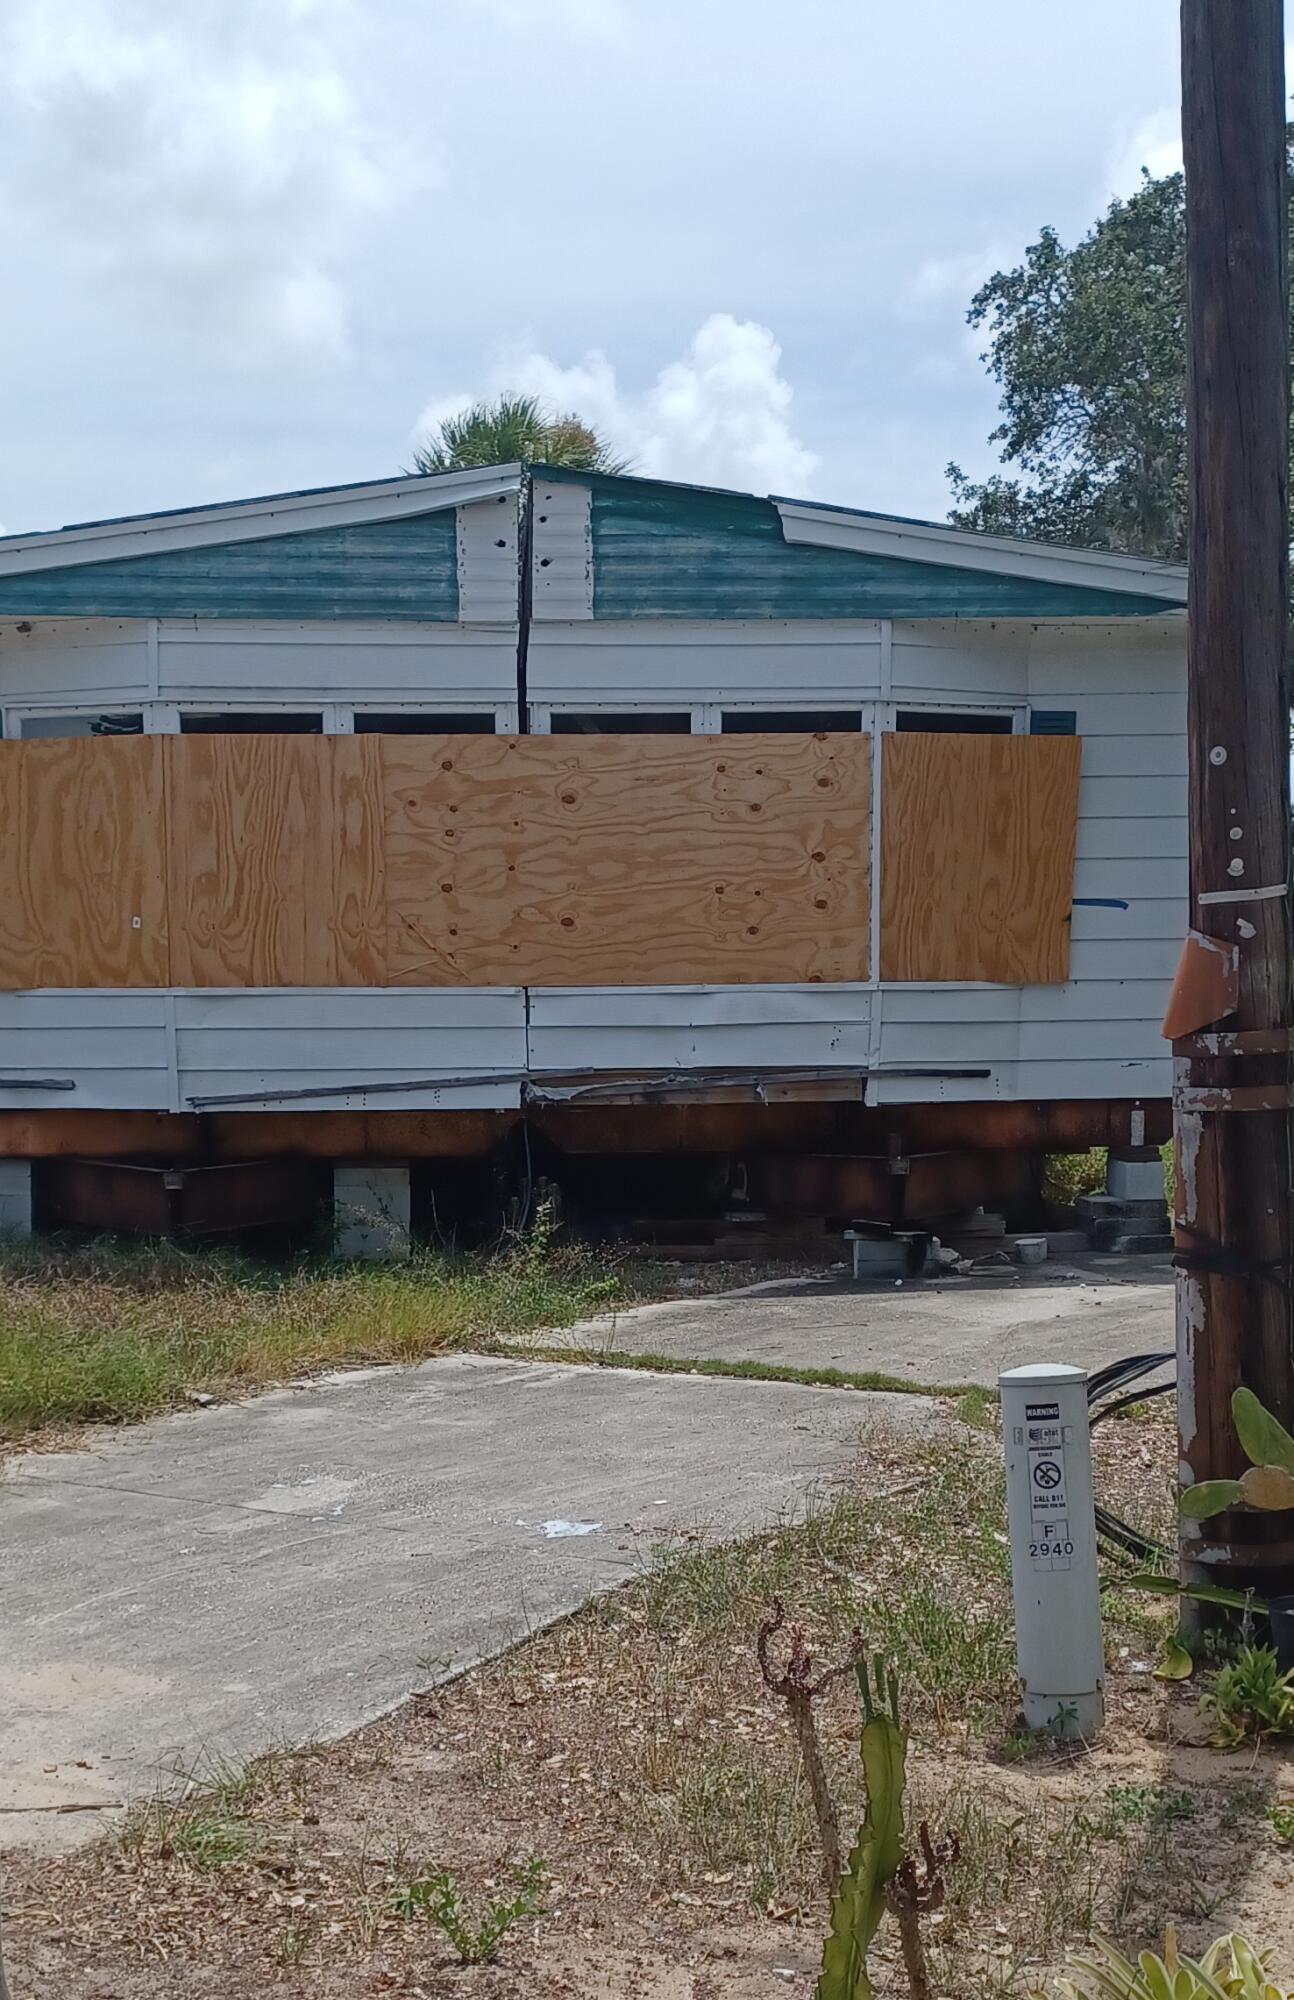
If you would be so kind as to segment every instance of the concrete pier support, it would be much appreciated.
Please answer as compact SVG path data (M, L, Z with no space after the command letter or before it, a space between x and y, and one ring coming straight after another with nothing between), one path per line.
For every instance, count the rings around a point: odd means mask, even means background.
M29 1238L33 1231L32 1166L29 1160L5 1158L0 1160L0 1237Z

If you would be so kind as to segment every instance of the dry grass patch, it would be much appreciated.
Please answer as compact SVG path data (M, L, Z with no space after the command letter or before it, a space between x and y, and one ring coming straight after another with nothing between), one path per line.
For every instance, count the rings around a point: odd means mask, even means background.
M310 1258L277 1267L231 1252L172 1245L126 1246L101 1240L71 1247L52 1242L0 1246L0 1441L15 1442L78 1423L133 1421L182 1402L187 1391L224 1396L344 1365L415 1361L495 1335L569 1323L626 1296L626 1281L583 1254L552 1249L542 1236L492 1258L460 1260L420 1253L398 1266L363 1266Z
M935 1440L868 1435L856 1484L828 1496L809 1519L733 1546L687 1536L645 1553L637 1581L501 1659L328 1750L271 1760L181 1800L182 1833L161 1803L139 1837L50 1862L9 1864L5 1917L31 2000L188 2000L270 1991L312 2000L400 1993L519 2000L745 2000L811 1993L825 1915L810 1803L781 1705L762 1685L751 1641L774 1593L783 1596L822 1660L841 1656L854 1629L898 1659L912 1732L910 1815L959 1832L963 1851L928 1937L936 1992L949 2000L1017 2000L1097 1925L1139 1945L1176 1921L1192 1946L1233 1921L1294 1957L1286 1883L1293 1864L1263 1806L1293 1793L1290 1769L1264 1757L1224 1760L1192 1743L1193 1693L1153 1682L1147 1668L1159 1603L1125 1620L1122 1592L1110 1599L1110 1726L1093 1749L1002 1757L1015 1712L996 1436L951 1418ZM542 1912L521 1916L502 1941L498 1964L464 1974L449 1944L420 1917L410 1888L448 1871L469 1913L514 1895L521 1870L543 1864ZM857 1706L843 1681L819 1705L823 1749L848 1832L861 1809ZM1172 1437L1149 1415L1105 1426L1104 1470L1146 1487L1145 1447L1158 1470ZM903 1992L886 1925L875 1961L878 1996Z

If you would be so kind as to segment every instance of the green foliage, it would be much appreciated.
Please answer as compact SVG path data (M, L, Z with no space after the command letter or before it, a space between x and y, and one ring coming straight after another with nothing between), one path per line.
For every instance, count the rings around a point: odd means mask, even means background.
M1057 1981L1054 1992L1064 2000L1289 2000L1289 1996L1266 1978L1266 1955L1260 1955L1246 1940L1232 1933L1217 1939L1199 1962L1179 1955L1174 1931L1168 1930L1163 1958L1149 1952L1141 1953L1135 1965L1106 1940L1094 1940L1091 1956L1072 1960L1067 1976Z
M1294 1802L1281 1802L1268 1807L1265 1816L1278 1838L1287 1843L1294 1843Z
M1294 1438L1265 1407L1253 1391L1242 1387L1235 1391L1232 1398L1232 1412L1239 1441L1252 1465L1258 1467L1275 1467L1294 1475Z
M1083 1152L1049 1154L1044 1163L1043 1191L1046 1198L1062 1207L1072 1207L1081 1195L1103 1193L1105 1188L1108 1153L1107 1148L1093 1148Z
M1216 1479L1201 1482L1184 1490L1179 1499L1180 1511L1185 1517L1198 1520L1207 1519L1237 1504L1241 1498L1240 1482L1233 1479Z
M506 1935L515 1923L540 1912L545 1870L541 1860L533 1857L516 1875L516 1892L511 1898L488 1901L475 1921L464 1908L456 1881L446 1869L412 1882L393 1896L392 1906L396 1914L407 1919L422 1914L445 1935L463 1965L479 1965L493 1962Z
M1232 1394L1232 1412L1239 1442L1252 1464L1241 1480L1221 1479L1200 1482L1181 1493L1180 1508L1184 1517L1204 1520L1239 1504L1261 1511L1286 1511L1294 1508L1294 1439L1251 1390L1241 1387Z
M627 471L627 461L616 458L609 445L576 414L552 412L536 397L524 394L503 394L493 401L479 401L461 413L444 419L433 434L416 447L413 471L425 475L515 462L552 464L585 471L615 473Z
M1212 1673L1200 1703L1201 1712L1214 1724L1213 1743L1222 1748L1235 1747L1250 1737L1259 1738L1268 1735L1294 1738L1294 1670L1282 1674L1273 1648L1248 1645L1240 1647L1234 1658Z
M873 1992L866 1966L866 1952L885 1912L885 1889L902 1859L903 1809L906 1775L907 1732L899 1722L897 1684L881 1660L876 1660L874 1688L866 1660L858 1664L857 1675L864 1712L861 1751L866 1787L867 1809L833 1904L830 1929L825 1945L815 2000L872 2000Z
M1116 199L1081 240L1067 248L1052 227L1044 227L1018 267L994 273L972 298L967 321L989 337L984 361L1001 389L1001 422L991 435L1008 470L977 485L950 464L954 501L949 518L957 526L1178 560L1185 552L1186 492L1185 361L1185 199L1182 173L1155 178L1144 172L1141 185L1127 199Z
M1157 1595L1182 1598L1244 1613L1250 1612L1265 1613L1267 1608L1265 1602L1248 1593L1206 1584L1183 1585L1176 1577L1159 1572L1138 1572L1121 1579L1126 1588Z

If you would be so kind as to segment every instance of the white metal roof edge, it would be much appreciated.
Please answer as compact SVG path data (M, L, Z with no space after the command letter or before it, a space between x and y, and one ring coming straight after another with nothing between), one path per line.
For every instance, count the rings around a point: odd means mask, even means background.
M807 503L774 499L787 542L841 549L1122 593L1158 598L1169 608L1187 603L1187 573L1185 565L1162 563L1100 551L1074 549L946 526L836 510Z
M319 529L381 521L439 511L517 492L523 475L519 463L501 466L279 495L185 511L61 529L0 542L0 577L199 547L218 546Z

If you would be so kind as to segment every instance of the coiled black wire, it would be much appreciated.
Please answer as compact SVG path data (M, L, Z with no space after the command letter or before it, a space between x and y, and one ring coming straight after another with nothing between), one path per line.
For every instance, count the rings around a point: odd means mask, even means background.
M1126 1408L1154 1397L1176 1393L1175 1352L1169 1351L1129 1356L1090 1375L1087 1393L1091 1427ZM1138 1560L1157 1565L1174 1561L1174 1553L1165 1544L1126 1523L1098 1502L1095 1507L1097 1535ZM1169 1365L1174 1365L1173 1379L1125 1394L1130 1385Z

